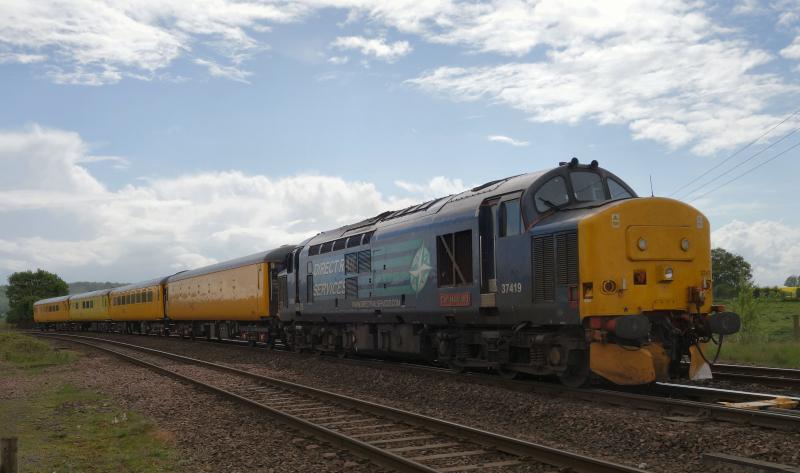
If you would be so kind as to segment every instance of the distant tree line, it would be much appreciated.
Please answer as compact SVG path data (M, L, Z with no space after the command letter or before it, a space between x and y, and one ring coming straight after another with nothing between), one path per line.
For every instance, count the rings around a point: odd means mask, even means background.
M33 305L37 300L64 295L68 295L68 284L59 277L53 273L39 269L35 271L14 272L8 279L8 285L6 291L10 307L7 317L7 321L22 327L27 327L33 325Z

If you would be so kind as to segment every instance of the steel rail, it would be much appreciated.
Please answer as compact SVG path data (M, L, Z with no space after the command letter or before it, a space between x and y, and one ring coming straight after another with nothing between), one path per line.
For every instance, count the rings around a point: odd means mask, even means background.
M500 387L520 392L530 392L590 402L602 402L610 405L656 411L665 415L695 417L718 421L749 425L770 429L800 433L800 411L774 410L770 411L741 409L722 405L717 401L741 402L776 398L775 394L750 393L697 386L659 383L647 389L618 387L614 389L584 388L570 388L554 383L512 380L493 375L474 373L460 373L450 369L407 363L402 364L370 359L325 357L321 359L333 362L388 369L410 370L450 377L457 380L493 387ZM313 355L279 350L294 356L317 357ZM230 344L240 348L249 348L240 344Z
M795 390L800 389L800 370L794 369L779 368L726 364L716 364L712 369L713 375L716 379L741 383L748 383L759 384L772 387L791 389Z
M136 351L206 367L252 379L339 405L345 406L398 422L412 425L457 438L462 439L518 457L525 461L534 461L577 472L596 473L647 473L644 470L553 448L451 422L310 387L253 373L228 366L150 348L107 339L75 335L53 334L38 334L47 338L78 343L111 353L121 358L199 387L260 409L286 424L365 457L382 466L404 472L430 472L443 471L412 460L298 417L226 390L180 374L159 366L117 351L78 339L86 339L119 346Z

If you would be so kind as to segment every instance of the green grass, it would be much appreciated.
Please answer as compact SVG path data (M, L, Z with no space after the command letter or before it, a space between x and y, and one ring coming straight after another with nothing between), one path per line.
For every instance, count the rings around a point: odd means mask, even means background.
M47 386L46 390L38 391L34 397L23 400L0 401L0 434L19 437L19 471L48 473L55 472L162 472L179 470L177 455L166 433L158 431L150 421L136 413L128 412L114 406L102 395L77 388L69 384L55 383Z
M800 368L800 340L795 340L793 330L793 314L800 314L800 301L787 301L758 299L755 333L734 335L725 339L719 359L726 362L737 362L768 366L795 368ZM729 301L720 301L731 310L736 310Z
M800 368L800 342L770 342L766 341L743 343L726 339L723 343L722 350L720 354L720 360L726 362L744 363L757 365L790 368Z
M73 360L76 356L75 352L61 350L56 352L50 344L32 337L8 330L0 330L0 361L3 365L25 370L37 370L47 367L67 363Z

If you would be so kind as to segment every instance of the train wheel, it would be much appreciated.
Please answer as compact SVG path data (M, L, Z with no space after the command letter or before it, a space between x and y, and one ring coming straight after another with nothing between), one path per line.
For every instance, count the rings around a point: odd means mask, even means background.
M589 365L588 352L584 350L570 350L566 370L558 373L559 380L566 386L576 388L584 386L588 384L590 377L590 370Z

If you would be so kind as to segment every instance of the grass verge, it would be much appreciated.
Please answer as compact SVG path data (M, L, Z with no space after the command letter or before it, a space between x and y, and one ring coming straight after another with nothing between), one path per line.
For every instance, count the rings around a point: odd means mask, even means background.
M115 405L104 395L78 388L66 381L64 375L74 368L70 364L78 358L76 352L57 350L47 342L13 331L0 329L0 437L14 436L20 440L18 458L20 471L49 473L76 472L154 473L180 471L181 467L169 433L160 430L148 419L136 413L126 411ZM5 395L4 386L9 394Z
M68 383L55 386L42 384L46 389L27 399L0 401L0 434L18 436L20 471L49 473L54 472L162 472L178 470L176 455L165 433L159 432L149 420L135 413L127 412L113 405L102 395L77 388Z
M68 363L76 358L76 352L61 350L54 350L50 344L36 338L11 331L0 331L0 360L11 367L26 370L38 370L45 367Z
M800 343L787 341L783 342L745 342L725 340L719 358L723 362L744 363L766 366L800 369Z

